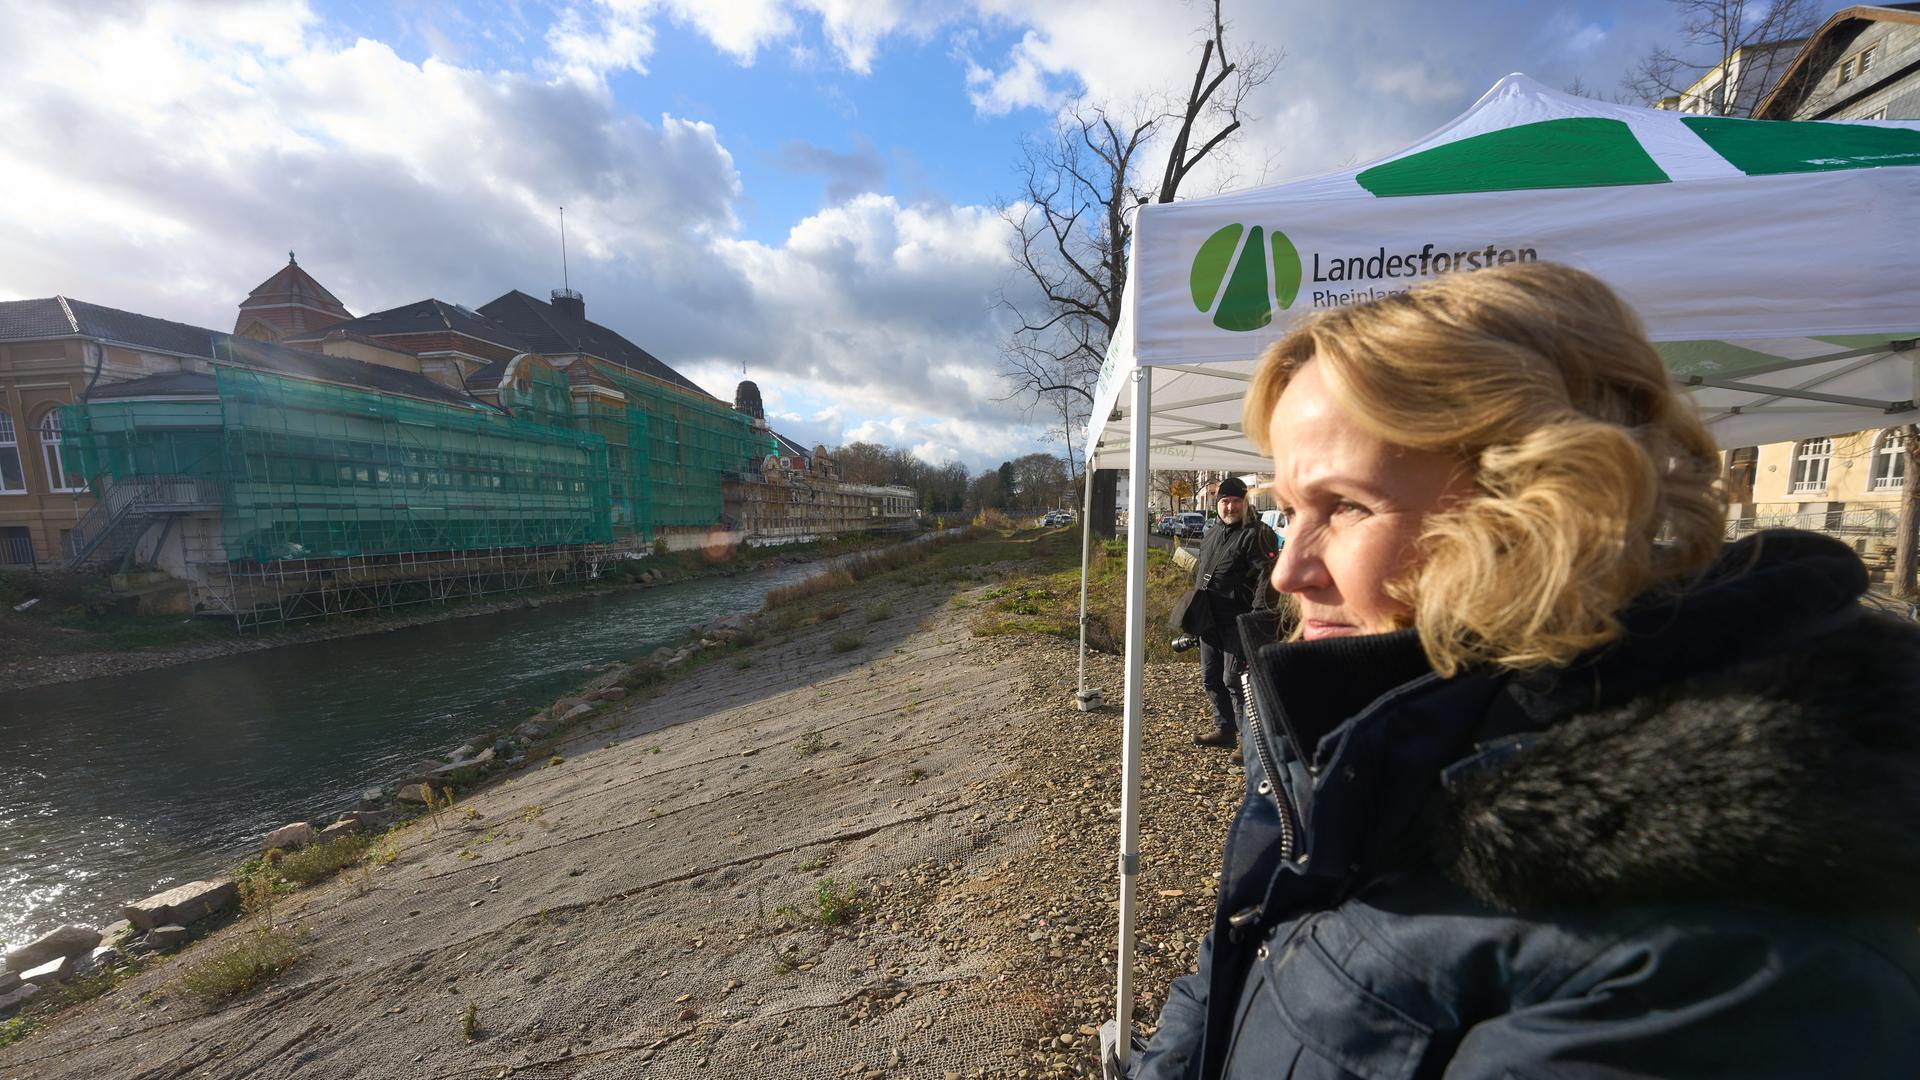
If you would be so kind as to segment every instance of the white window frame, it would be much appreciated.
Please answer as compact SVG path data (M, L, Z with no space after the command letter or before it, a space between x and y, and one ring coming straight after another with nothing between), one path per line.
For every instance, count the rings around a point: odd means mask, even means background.
M1872 64L1877 45L1865 47L1858 55L1858 63L1856 67L1857 75L1862 76L1866 75Z
M1865 120L1885 120L1887 115L1888 106L1883 105L1875 111L1859 118Z
M1899 429L1886 429L1877 438L1874 446L1869 491L1899 490L1903 487L1905 468L1905 452L1903 436Z
M18 477L20 487L7 487L6 469L0 469L0 494L7 495L28 494L25 480L26 472L23 459L20 454L17 432L10 414L0 409L0 457L11 455L14 474Z
M1827 491L1832 455L1832 439L1826 436L1802 441L1796 445L1792 461L1791 492L1795 494L1818 493Z
M1852 81L1855 77L1856 57L1848 57L1842 61L1839 71L1838 82L1843 85Z
M53 493L80 493L88 490L83 479L77 486L70 485L64 463L63 439L57 406L46 410L36 431L42 451L43 461L48 481L48 490Z

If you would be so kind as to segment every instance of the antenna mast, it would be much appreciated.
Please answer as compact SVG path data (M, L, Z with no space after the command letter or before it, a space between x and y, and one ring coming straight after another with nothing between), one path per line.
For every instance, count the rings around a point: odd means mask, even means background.
M570 291L570 280L568 275L564 217L564 206L559 206L560 229L563 261L563 287Z

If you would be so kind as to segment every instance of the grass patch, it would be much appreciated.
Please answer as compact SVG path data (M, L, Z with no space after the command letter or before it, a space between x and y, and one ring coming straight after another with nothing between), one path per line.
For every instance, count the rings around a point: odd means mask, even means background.
M37 1026L34 1017L21 1015L5 1021L0 1021L0 1049L28 1037Z
M297 930L283 927L260 926L246 929L238 937L192 965L177 979L181 989L206 1001L222 1001L243 995L266 983L292 967L306 955L302 936Z
M311 886L325 880L346 867L356 864L377 843L373 837L356 833L321 844L313 844L281 858L275 868L279 876L299 887Z
M890 603L881 603L869 609L867 613L867 620L870 624L882 622L892 617L895 611Z
M861 634L854 633L844 633L834 637L830 643L835 652L848 652L859 648L864 640Z
M733 662L733 667L737 670L747 670L753 666L753 660L751 656L742 655L735 658Z
M803 756L811 756L820 752L825 746L822 734L816 730L810 730L802 734L796 742L796 751Z

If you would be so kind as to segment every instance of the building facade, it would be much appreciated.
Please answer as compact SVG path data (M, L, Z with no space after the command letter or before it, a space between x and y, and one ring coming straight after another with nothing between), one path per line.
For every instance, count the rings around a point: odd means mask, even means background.
M231 614L244 625L490 592L593 575L601 562L629 551L884 530L912 524L914 492L841 483L823 452L810 462L767 426L750 383L732 406L713 397L615 332L586 320L579 293L557 293L550 304L514 291L480 311L431 299L356 318L292 260L243 300L231 335L62 298L0 303L0 562L150 569L189 585L193 610Z

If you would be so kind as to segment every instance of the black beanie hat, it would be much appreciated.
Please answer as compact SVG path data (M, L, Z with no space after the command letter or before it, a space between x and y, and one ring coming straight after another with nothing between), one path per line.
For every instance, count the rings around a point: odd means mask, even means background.
M1245 498L1247 491L1246 485L1239 477L1229 477L1219 483L1215 500L1222 498L1233 497Z

